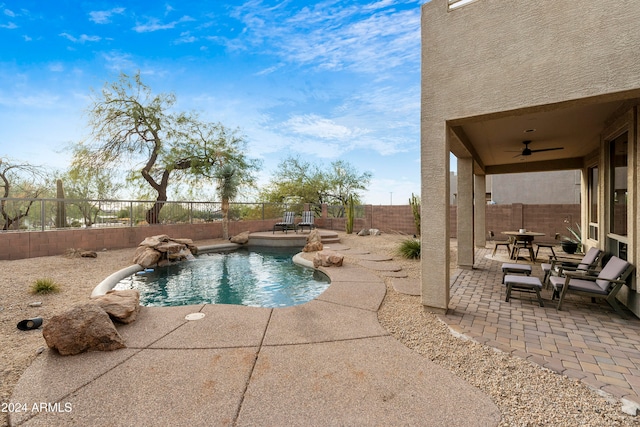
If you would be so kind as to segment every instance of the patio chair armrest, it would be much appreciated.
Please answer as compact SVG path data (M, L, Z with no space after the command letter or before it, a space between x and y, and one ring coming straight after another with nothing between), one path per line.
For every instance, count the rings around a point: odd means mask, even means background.
M594 281L599 280L604 280L612 284L626 284L626 280L612 279L604 279L594 275L590 275L583 273L566 272L565 277L566 279L564 284L568 283L571 278L576 278L584 280Z
M566 281L570 280L572 278L577 278L586 280L595 281L599 279L596 275L591 275L587 274L587 271L583 272L572 271L568 271L564 274L567 280ZM607 279L602 279L605 280Z

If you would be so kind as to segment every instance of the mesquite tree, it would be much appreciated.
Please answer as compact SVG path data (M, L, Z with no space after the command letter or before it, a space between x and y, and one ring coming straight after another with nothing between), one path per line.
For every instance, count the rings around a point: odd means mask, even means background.
M1 226L3 231L18 228L21 219L27 217L31 208L35 201L34 199L39 197L46 191L45 172L42 167L32 165L26 162L22 162L0 157L0 214L2 218ZM6 197L19 197L24 199L19 208L12 209L8 206Z
M260 165L256 162L248 159L245 155L246 142L242 136L219 123L202 122L196 113L172 112L176 99L173 94L154 95L149 87L142 82L139 73L130 77L123 73L118 81L106 84L100 93L93 92L93 100L88 112L91 135L77 152L80 157L74 159L80 164L84 164L89 168L117 167L126 169L129 181L139 183L141 188L150 188L155 195L155 203L146 213L146 221L150 224L158 223L160 211L168 199L168 189L171 178L184 184L202 185L202 180L213 181L217 169L229 163L236 168L243 184L254 182L253 173Z

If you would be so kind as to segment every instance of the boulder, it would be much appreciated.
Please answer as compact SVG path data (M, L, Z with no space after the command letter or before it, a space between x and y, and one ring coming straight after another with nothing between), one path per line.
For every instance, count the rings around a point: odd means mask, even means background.
M231 243L244 244L248 243L249 239L250 231L246 231L241 233L230 238Z
M315 229L311 231L307 237L306 240L307 243L321 243L322 239L320 233L317 229Z
M62 355L73 355L88 351L110 351L126 347L122 338L119 334L109 316L101 307L92 303L79 305L59 315L52 316L43 329L43 336L48 346L56 350Z
M148 268L157 264L161 257L162 253L154 249L149 247L139 246L136 250L134 256L133 262L139 265L144 268Z
M344 256L336 251L324 250L316 253L313 259L313 264L316 269L320 266L327 267L340 267L343 263Z
M197 248L191 239L176 239L172 238L167 235L157 235L155 236L147 237L138 247L135 252L133 262L147 268L156 265L160 266L165 265L172 261L180 261L193 258L193 254L197 252Z
M174 253L178 253L184 249L186 248L186 246L182 244L175 242L169 241L167 242L163 242L155 246L153 249L157 250L157 251L166 253L170 254Z
M369 235L369 230L367 229L362 229L356 234L359 236L365 236Z
M102 308L114 321L127 324L135 321L135 320L140 310L139 300L140 302L140 296L138 290L112 290L94 300L96 304Z
M378 229L369 229L369 235L374 236L376 236L381 235L381 231Z
M147 237L138 245L141 246L154 248L164 242L165 242L169 241L169 236L167 235L158 235L154 236Z
M90 258L97 258L97 253L94 251L82 251L80 254L81 257Z
M302 248L303 252L311 252L322 251L323 249L323 244L320 242L309 242Z

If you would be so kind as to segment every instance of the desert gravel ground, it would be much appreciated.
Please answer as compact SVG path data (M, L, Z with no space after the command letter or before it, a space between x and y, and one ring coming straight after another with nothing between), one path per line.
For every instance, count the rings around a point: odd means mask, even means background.
M387 283L387 295L379 312L380 323L394 336L408 347L452 372L491 396L501 410L503 426L633 426L640 425L639 419L621 413L619 402L601 396L579 382L562 376L518 358L452 335L446 325L435 315L423 311L419 297L398 294L390 285L388 278ZM15 327L19 320L39 316L45 319L75 304L89 301L89 296L94 286L111 273L131 264L134 248L119 250L100 251L96 259L57 256L11 261L0 261L0 403L10 402L11 393L20 376L45 345L41 330L21 331ZM362 237L340 233L342 243L353 248L365 249L376 253L394 255L394 263L400 263L411 278L420 278L419 261L399 259L395 254L398 243L408 237L395 234ZM29 289L35 279L51 277L61 286L61 293L42 296L30 294ZM8 415L2 412L1 425L8 425ZM41 307L29 307L31 302L42 302ZM452 245L452 259L455 264L455 241ZM211 244L223 241L205 241L198 244ZM347 257L348 262L359 262Z

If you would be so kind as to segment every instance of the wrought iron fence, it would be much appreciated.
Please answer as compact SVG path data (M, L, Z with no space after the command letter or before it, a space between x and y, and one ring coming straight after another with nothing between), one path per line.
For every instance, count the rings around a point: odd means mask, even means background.
M162 202L159 206L156 201L122 200L53 199L0 198L0 229L4 231L40 231L67 228L108 227L132 227L151 223L160 224L188 224L218 221L223 219L222 206L220 202L178 201ZM303 204L245 203L235 203L230 203L228 215L230 220L261 220L282 218L285 211L293 211L300 215L303 209Z

